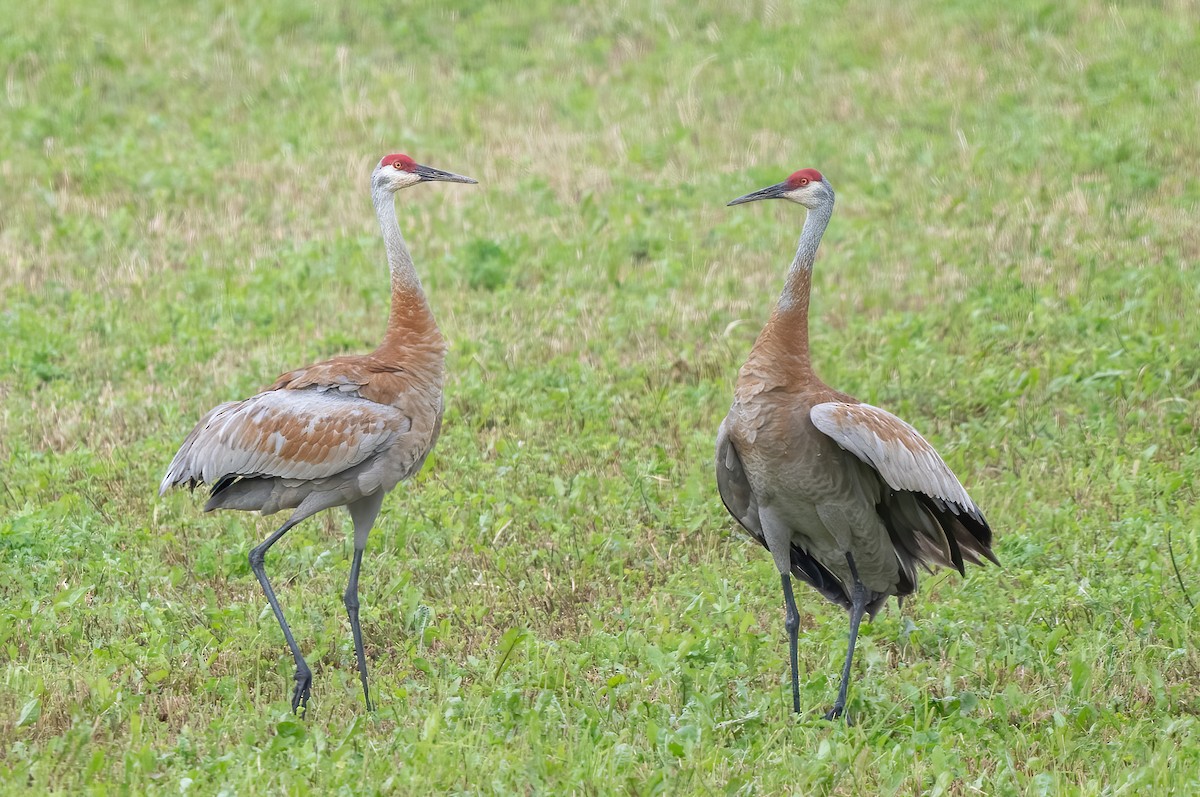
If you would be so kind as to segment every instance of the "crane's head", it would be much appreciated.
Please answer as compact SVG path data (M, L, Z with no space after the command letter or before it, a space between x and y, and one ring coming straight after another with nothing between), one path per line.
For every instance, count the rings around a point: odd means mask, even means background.
M794 172L784 181L737 198L727 204L730 206L759 200L780 198L801 204L810 210L834 202L834 191L818 170L809 168Z
M478 182L472 178L417 164L410 156L398 153L385 156L376 167L372 175L372 188L385 190L392 193L420 182L431 181L443 181L474 184Z

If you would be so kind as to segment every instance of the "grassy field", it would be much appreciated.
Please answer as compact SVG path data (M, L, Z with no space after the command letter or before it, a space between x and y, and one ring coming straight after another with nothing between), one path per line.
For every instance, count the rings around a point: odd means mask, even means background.
M276 0L225 10L220 3L4 3L0 21L0 793L182 794L1186 794L1200 792L1200 449L1200 134L1200 8L1193 2L691 2L492 5L468 0L350 8ZM802 717L789 714L783 606L770 557L738 536L714 489L711 447L737 372L780 289L804 212L783 202L725 209L724 202L810 165L824 171L840 197L815 275L813 349L827 382L907 418L941 450L995 527L1002 567L928 577L916 598L864 625L850 705L855 727L824 722L844 652L845 614L800 586ZM268 556L268 568L316 677L309 716L289 715L292 661L247 562L248 551L284 518L200 513L200 497L155 492L181 437L212 404L247 395L288 367L375 346L388 310L385 258L366 189L374 161L395 150L480 180L480 186L422 186L399 195L400 219L450 347L445 431L423 474L388 497L364 560L362 618L378 712L365 714L341 597L352 553L344 512L301 524Z

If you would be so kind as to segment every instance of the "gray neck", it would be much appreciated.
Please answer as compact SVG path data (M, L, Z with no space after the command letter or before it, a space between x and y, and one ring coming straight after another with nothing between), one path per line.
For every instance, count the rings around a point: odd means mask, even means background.
M799 302L806 301L809 288L811 273L822 237L831 217L834 203L831 197L827 202L809 210L802 231L795 256L789 270L779 304L779 308L786 311Z
M422 294L421 285L412 260L398 224L395 208L393 193L378 185L372 192L372 198L385 244L390 271L393 294L400 292L416 294Z

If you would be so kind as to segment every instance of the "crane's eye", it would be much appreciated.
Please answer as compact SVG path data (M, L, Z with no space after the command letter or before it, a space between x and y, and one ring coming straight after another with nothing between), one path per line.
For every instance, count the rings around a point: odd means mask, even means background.
M403 164L398 161L393 164L393 167L397 170L402 170L403 168Z
M799 186L804 186L808 184L809 182L808 178L801 178L799 182Z

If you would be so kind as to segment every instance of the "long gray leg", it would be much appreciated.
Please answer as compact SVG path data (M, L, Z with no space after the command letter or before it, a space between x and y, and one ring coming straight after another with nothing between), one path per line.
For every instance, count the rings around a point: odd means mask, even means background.
M833 720L842 716L845 709L855 647L860 625L867 603L867 589L859 578L852 555L847 552L846 557L854 582L852 590L852 601L850 611L850 629L848 650L842 674L841 682L837 698L833 707L824 717L828 720Z
M267 550L293 527L307 516L298 510L290 519L249 553L249 563L261 586L272 608L294 658L296 669L294 677L296 682L292 699L292 710L295 714L302 708L306 710L311 688L312 674L300 651L265 572L264 561Z
M358 584L362 558L370 531L379 512L384 494L380 491L347 506L354 524L354 549L350 574L344 597L344 601L350 622L354 642L358 668L367 710L372 712L373 708L369 695L366 663L359 618Z
M793 594L790 574L782 573L781 579L786 609L786 618L785 622L789 639L789 647L793 709L795 713L800 713L800 706L798 680L798 639L799 617Z
M791 527L781 520L770 506L760 508L760 516L764 538L781 577L781 583L784 595L786 611L786 627L788 632L793 711L800 713L798 677L798 657L797 653L799 624L799 615L793 593L791 579Z

